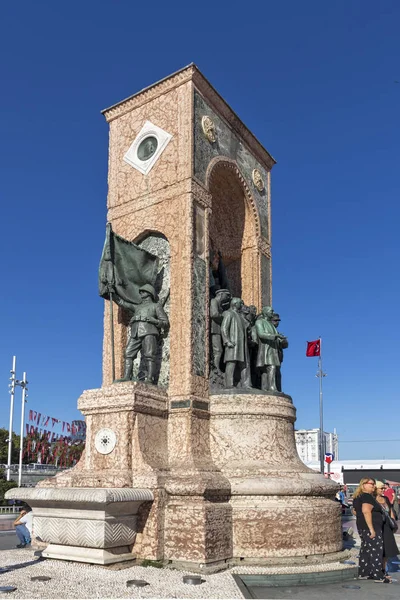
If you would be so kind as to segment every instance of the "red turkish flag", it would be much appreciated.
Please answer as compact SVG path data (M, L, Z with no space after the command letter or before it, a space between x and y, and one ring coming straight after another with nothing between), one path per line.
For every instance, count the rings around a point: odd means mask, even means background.
M309 357L320 356L320 341L318 338L318 340L307 342L306 356Z

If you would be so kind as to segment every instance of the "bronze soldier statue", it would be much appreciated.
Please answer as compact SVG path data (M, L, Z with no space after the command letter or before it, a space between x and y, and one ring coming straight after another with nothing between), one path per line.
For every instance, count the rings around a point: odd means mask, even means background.
M229 309L230 303L232 297L228 289L218 289L215 298L211 298L210 305L211 337L212 350L213 356L213 364L220 373L220 363L223 353L223 349L221 335L221 330L222 316L224 311Z
M277 367L280 367L279 348L281 339L286 339L278 333L272 322L274 311L272 307L267 306L262 308L261 314L258 318L255 325L257 335L259 342L256 366L261 370L261 389L265 391L279 391L276 382L276 373Z
M244 317L249 324L247 332L248 352L248 359L246 363L246 379L247 383L246 387L260 387L260 376L256 369L256 360L257 356L258 340L255 328L255 323L257 316L257 309L255 305L250 305L248 306L244 305L241 310Z
M240 373L240 383L241 387L251 387L247 379L248 373L246 369L246 360L248 360L247 331L249 324L240 312L244 302L239 298L232 298L231 302L230 309L224 312L221 327L222 340L225 348L224 354L225 370L225 388L234 388L234 375L237 366Z
M281 363L282 365L284 355L283 350L288 348L288 341L286 337L278 331L280 338L278 341L278 356L280 364L279 367L276 367L276 386L278 391L282 392ZM281 320L279 313L274 313L271 321L275 328L277 329Z
M132 379L133 363L140 349L147 367L147 372L146 381L155 384L156 369L157 344L161 329L167 329L169 325L168 317L160 304L155 302L156 294L153 286L149 284L145 284L138 290L142 300L140 304L133 304L124 300L116 295L116 303L134 313L129 323L130 329L130 337L125 352L125 364L124 375L121 381L128 381Z

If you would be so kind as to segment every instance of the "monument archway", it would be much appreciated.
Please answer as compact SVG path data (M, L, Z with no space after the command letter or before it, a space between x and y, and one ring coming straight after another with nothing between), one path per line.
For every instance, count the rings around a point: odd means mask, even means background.
M295 560L297 564L336 563L344 558L340 508L334 500L336 485L302 463L297 453L294 434L296 411L290 396L274 390L251 388L247 377L234 386L212 389L208 374L210 319L208 258L210 246L224 256L231 293L258 308L271 305L270 202L270 171L276 162L193 64L103 111L110 128L107 219L116 235L158 256L164 269L154 286L170 322L167 338L162 339L167 320L152 316L155 302L136 315L141 329L140 338L153 337L162 355L160 377L136 381L130 378L120 381L127 330L121 308L111 311L113 303L106 299L102 388L84 390L77 403L87 422L86 452L76 466L29 489L8 490L7 499L24 499L34 510L34 534L47 544L43 557L106 565L133 559L169 562L171 566L207 573L242 563L265 565L267 561ZM265 352L263 334L274 335L275 326L263 317L265 331L256 329L260 362L249 354L244 320L230 311L228 317L241 332L241 357L227 361L255 368L274 366ZM101 297L125 282L136 283L120 272L113 255L110 237L102 257ZM157 139L156 153L147 157L138 153L145 136ZM223 269L214 269L216 284L224 281ZM148 340L149 357L154 361L153 344ZM275 351L273 362L282 362Z
M251 193L235 162L224 158L212 161L209 166L207 176L207 185L212 197L212 212L209 225L210 251L220 251L226 269L229 286L232 295L242 298L247 305L254 304L261 309L260 270L258 244L260 233L259 215Z

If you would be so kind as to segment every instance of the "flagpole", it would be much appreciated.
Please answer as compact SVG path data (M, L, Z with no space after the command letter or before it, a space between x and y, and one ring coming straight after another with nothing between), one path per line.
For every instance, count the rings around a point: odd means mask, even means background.
M10 413L9 426L8 449L7 475L6 473L7 482L11 480L11 472L12 450L13 417L14 409L14 405L16 374L16 356L13 356L13 361L11 373L11 384L9 385L11 398L10 401Z
M326 375L322 369L322 339L320 336L319 341L319 345L320 351L318 361L318 371L317 376L319 379L319 401L320 423L320 438L319 442L320 456L320 468L321 474L324 474L325 443L324 435L323 416L323 389L322 380Z
M111 290L111 285L110 287L109 297L110 311L110 326L111 348L112 371L112 381L114 384L115 378L115 359L114 336L114 331L113 308L113 296Z
M26 398L27 384L28 382L26 378L26 374L24 371L22 381L17 383L22 387L22 396L21 419L20 443L19 464L18 487L21 487L22 481L22 471L23 449L24 431L25 409L25 403L27 402Z
M112 227L110 222L107 222L106 227L106 238L104 250L105 254L104 258L106 259L108 265L107 272L107 277L106 277L108 286L110 309L109 308L110 315L110 327L111 349L112 375L112 384L115 380L115 355L114 332L113 305L114 274L114 248L112 238Z

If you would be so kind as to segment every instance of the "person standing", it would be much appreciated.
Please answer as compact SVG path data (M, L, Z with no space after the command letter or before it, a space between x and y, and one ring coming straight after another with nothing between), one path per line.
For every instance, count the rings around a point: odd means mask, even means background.
M388 500L391 506L392 506L396 516L394 517L397 521L398 515L398 504L395 490L390 486L389 482L385 479L383 479L383 485L384 495ZM396 506L397 503L397 508Z
M384 514L383 535L383 567L385 572L388 559L396 557L399 553L399 552L394 535L394 531L390 526L388 516L395 520L393 506L385 495L385 483L376 480L376 499L380 506Z
M359 570L358 575L360 579L370 579L380 583L391 583L390 579L385 576L383 569L383 515L380 507L373 495L375 490L375 479L371 478L362 478L353 496L353 505L356 515L357 528L361 539L361 543L359 559Z
M17 518L13 524L15 527L17 536L20 542L16 547L19 548L23 548L31 543L32 532L32 528L33 516L32 509L27 505L24 510L22 510Z

